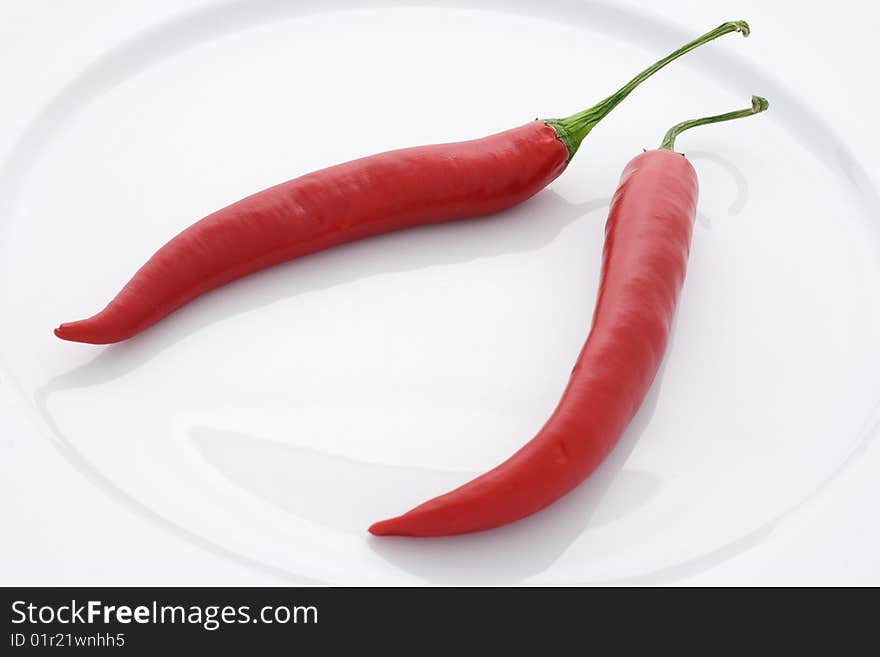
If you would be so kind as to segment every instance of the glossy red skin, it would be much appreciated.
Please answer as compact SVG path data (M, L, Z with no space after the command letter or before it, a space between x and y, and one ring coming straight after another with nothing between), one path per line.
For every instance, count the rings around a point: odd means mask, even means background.
M177 235L150 258L106 308L91 318L61 325L54 333L67 340L99 344L113 343L132 337L201 294L253 272L304 255L372 235L423 224L488 215L521 203L545 187L565 169L568 152L551 127L539 120L481 139L455 143L423 146L381 153L314 172L257 193L209 215Z
M544 508L577 486L603 461L640 407L660 365L667 343L676 306L685 275L699 188L694 169L683 155L667 150L655 150L638 155L626 167L612 202L607 222L600 286L592 327L557 408L538 434L514 455L494 469L451 492L431 500L401 516L373 524L369 531L378 535L437 536L477 532L510 523Z

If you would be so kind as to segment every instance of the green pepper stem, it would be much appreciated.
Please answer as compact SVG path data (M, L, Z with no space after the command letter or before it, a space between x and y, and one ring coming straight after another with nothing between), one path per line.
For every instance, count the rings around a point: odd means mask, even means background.
M677 136L683 132L693 127L747 117L762 112L769 108L769 103L765 98L757 96L752 96L752 106L749 108L718 115L689 120L675 125L667 131L661 144L660 149L674 150L674 143Z
M679 48L640 73L613 94L591 107L565 118L545 120L546 124L554 128L558 137L566 147L569 153L568 162L574 156L583 140L596 124L608 114L638 86L648 78L671 62L694 49L719 37L732 32L739 32L748 37L750 30L746 21L735 21L725 23Z

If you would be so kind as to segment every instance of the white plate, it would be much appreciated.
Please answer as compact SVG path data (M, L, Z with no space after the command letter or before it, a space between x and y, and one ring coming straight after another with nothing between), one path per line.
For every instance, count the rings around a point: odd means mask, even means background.
M737 55L749 42L729 35L657 75L595 129L567 172L545 192L514 210L488 219L398 233L328 251L248 278L203 297L126 344L104 348L62 343L51 335L53 326L97 311L159 245L195 219L254 190L329 164L389 148L480 136L539 117L566 115L603 97L635 72L712 24L681 30L642 14L591 3L558 1L426 7L343 2L209 4L130 37L86 66L33 115L0 167L2 303L16 318L0 325L3 372L68 464L129 510L180 538L268 572L306 581L388 583L634 581L749 546L835 475L873 430L880 398L880 239L876 198L857 163L824 123L770 74L746 64ZM586 334L595 297L605 211L622 167L643 147L654 147L672 122L744 106L752 92L769 97L772 110L762 117L691 131L678 141L701 175L700 217L672 344L649 399L608 461L589 481L550 509L512 526L474 536L426 541L368 537L369 522L398 513L493 466L533 435L553 408Z

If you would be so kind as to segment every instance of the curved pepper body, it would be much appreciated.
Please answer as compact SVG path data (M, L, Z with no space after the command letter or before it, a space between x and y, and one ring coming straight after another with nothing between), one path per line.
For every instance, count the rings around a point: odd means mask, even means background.
M589 475L609 453L641 405L659 367L666 348L679 293L684 280L698 196L696 172L684 156L669 150L654 150L639 155L628 164L611 203L604 246L600 286L591 331L575 365L568 384L554 413L533 439L501 465L453 491L429 501L403 515L374 524L369 531L379 535L437 536L475 532L510 523L540 510L573 489Z
M569 154L553 128L540 120L474 141L416 147L387 152L323 169L259 192L203 218L162 246L103 310L89 319L63 324L54 331L59 338L97 344L113 343L132 337L201 294L253 272L307 254L372 235L422 224L488 215L521 203L545 187L564 170Z

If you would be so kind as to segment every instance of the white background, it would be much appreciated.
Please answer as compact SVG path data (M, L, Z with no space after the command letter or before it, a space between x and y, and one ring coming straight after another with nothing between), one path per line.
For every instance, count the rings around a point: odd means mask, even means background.
M179 132L172 132L167 144L151 151L149 125L178 126L174 113L178 108L142 102L149 90L171 81L168 95L187 91L172 86L198 74L213 55L205 49L203 62L198 48L175 59L191 71L147 70L127 97L125 84L117 97L108 93L91 114L84 113L79 128L52 135L53 126L61 123L74 102L53 105L53 99L92 62L104 57L108 51L174 16L185 14L188 5L208 5L207 2L28 2L4 4L0 21L0 79L4 80L4 126L0 129L0 157L9 158L24 134L33 129L35 115L45 106L54 108L39 124L48 134L47 143L52 143L54 158L18 159L34 169L17 179L8 176L2 183L16 186L18 215L46 218L46 229L25 224L6 234L7 244L36 245L40 229L53 236L44 252L37 248L6 255L11 264L8 273L38 270L52 273L45 278L25 284L7 277L8 299L21 300L14 288L42 290L22 306L7 309L3 357L22 371L29 371L36 382L2 381L0 407L6 411L0 420L3 522L8 534L4 543L2 582L6 584L277 584L301 581L408 582L433 579L417 569L415 579L400 580L393 567L375 573L345 571L332 562L361 556L357 542L369 540L365 536L347 536L338 545L332 544L334 533L322 532L320 540L329 540L324 558L329 563L313 569L265 567L268 562L278 565L284 554L308 549L297 544L295 536L265 535L264 554L232 559L224 551L256 550L242 535L259 538L266 530L255 520L254 526L231 524L220 529L206 525L223 521L222 515L189 518L194 535L225 533L229 543L192 540L178 531L169 531L146 514L136 512L72 466L73 460L48 438L31 411L23 408L21 390L39 390L40 383L71 367L56 367L59 362L86 362L98 353L96 350L84 352L74 345L30 343L28 318L14 322L17 313L57 314L56 307L63 307L63 313L87 313L98 298L104 298L131 267L131 256L119 256L119 262L98 262L99 242L89 264L63 271L54 270L52 263L76 263L64 245L75 243L77 225L106 226L109 216L88 184L91 177L117 182L125 188L106 193L108 198L137 198L137 204L160 211L181 171L169 166L165 172L157 170L155 157L164 147L168 158L185 163L184 167L204 167L199 178L201 193L212 200L230 200L283 178L292 162L298 173L345 157L420 141L466 137L515 124L522 112L554 112L544 101L512 112L508 116L478 116L481 109L449 95L440 83L432 101L456 120L437 126L408 124L387 144L389 127L367 102L352 107L352 124L321 127L335 145L324 151L296 153L287 163L280 159L239 170L240 161L261 162L266 135L260 132L261 121L271 126L283 118L279 113L292 111L289 107L266 107L259 102L260 75L255 75L254 96L242 100L248 89L230 93L229 106L216 112L226 121L240 120L246 129L217 130L215 142L223 146L212 152L210 165L193 158L193 151L206 148L198 135L188 137L200 117L180 111ZM516 344L539 344L549 332L559 331L553 338L573 346L583 340L577 322L564 323L561 329L552 321L525 324L521 315L513 314L518 304L533 302L547 287L562 286L561 298L542 308L568 317L589 309L589 304L568 308L564 296L580 288L559 278L565 273L538 268L574 252L572 243L591 223L601 220L601 210L587 221L578 221L531 259L527 246L520 262L510 263L502 257L480 260L479 250L471 252L456 246L455 239L473 237L473 233L425 233L423 237L455 250L463 262L419 270L418 263L398 260L390 274L371 270L371 259L393 256L394 249L413 248L418 253L436 256L436 251L419 251L421 238L403 237L365 251L349 251L352 260L332 260L309 268L288 269L283 275L306 281L291 289L300 292L301 304L266 312L242 312L248 310L246 296L268 287L228 289L227 296L231 305L201 306L180 319L169 318L168 322L182 322L184 329L180 339L204 375L205 397L197 399L193 409L178 408L177 424L251 429L260 424L258 434L271 437L278 427L297 419L286 416L282 388L288 380L291 391L327 384L327 390L334 387L333 376L362 377L364 386L383 373L405 373L409 364L394 359L413 359L426 377L454 376L457 367L464 373L459 383L466 398L472 377L483 382L494 395L480 401L489 407L506 399L521 400L513 381L500 388L492 373L482 376L470 372L464 364L484 351L495 349L508 358L516 352ZM784 85L830 124L873 181L880 175L880 145L874 121L877 93L871 82L876 56L877 11L860 3L837 3L831 13L825 4L737 2L737 15L731 15L727 3L664 3L662 21L694 35L726 19L748 18L755 32L747 42L739 43L731 36L716 44ZM654 571L639 564L612 564L617 570L607 579L628 581L621 573L632 572L634 582L676 583L785 584L880 583L880 522L875 511L880 493L875 474L880 465L880 450L875 439L859 443L857 458L851 458L840 474L783 516L785 520L695 557L678 566L673 563ZM693 74L682 62L682 73L663 72L609 119L605 134L601 126L592 137L599 148L621 149L607 160L594 159L595 168L579 153L584 163L566 173L556 188L566 198L580 203L590 198L577 196L575 176L591 177L606 187L616 174L603 178L600 169L618 169L636 146L652 146L644 141L662 133L661 127L685 117L672 113L673 101L656 95L663 88L661 77L673 88L686 90ZM474 463L488 465L504 452L495 452L492 443L473 448L471 462L457 461L455 455L471 448L469 436L498 424L498 417L482 414L463 400L434 420L433 436L449 431L448 443L422 453L397 455L418 462L426 454L453 473L474 468ZM173 404L154 392L163 382L155 373L127 378L128 389L109 391L104 397L72 392L67 404L49 410L61 431L81 431L77 422L107 417L107 427L137 406L123 406L140 394L145 404ZM298 384L290 379L299 373L280 364L250 359L260 353L256 340L250 348L242 332L264 328L268 319L284 319L291 323L267 331L262 341L312 340L316 355L331 352L335 343L339 360L323 374L305 361L301 362L312 378ZM180 500L175 498L175 477L187 477L190 454L182 454L183 465L168 463L166 469L133 436L119 435L116 431L88 447L93 453L110 452L130 439L132 462L144 464L144 471L125 471L127 485L168 492L167 500L152 499L169 504L166 516ZM336 442L337 453L379 452L390 463L388 444L405 451L405 425L398 440L382 442L381 427L388 423L387 409L375 410L367 402L351 411L351 425L330 424L327 435L317 437ZM277 401L270 414L238 409L236 412L223 412L223 394L211 388L211 376L221 376L217 354L224 354L224 368L239 368L241 375L277 381ZM547 412L571 354L565 348L549 357L552 361L545 371L539 367L544 350L531 349L509 374L515 376L518 367L549 388L539 399L530 399L524 412L528 414L527 423ZM378 84L377 91L364 80L371 80L370 70L359 70L360 79L348 80L349 88L310 98L302 109L302 118L333 111L329 104L359 97L359 94L382 93L387 82ZM743 124L707 134L698 149L723 153L733 160L744 153L729 143L734 140L746 145L759 129ZM343 71L357 64L330 58L306 69L291 67L289 79L278 79L277 85L317 85L329 83L321 79L324 69ZM578 84L582 74L593 86L586 92L585 102L611 90L608 86L624 79L612 61L604 63L604 71L575 72L565 77L567 84ZM637 140L615 146L612 140L627 130L612 127L616 118L621 124L650 108L664 108ZM790 203L794 213L813 207L811 194L817 208L837 198L815 187L814 178L806 179L803 185L787 187L800 195ZM549 562L543 570L528 573L535 579L526 581L581 581L575 566ZM399 480L411 490L375 497L378 503L394 502L387 514L404 510L408 501L417 502L416 482L406 476ZM119 225L108 232L123 253L127 245L142 240L147 250L157 239L157 232L131 233ZM719 194L731 192L720 179L714 184L710 171L701 207L712 218L728 201L714 201L708 192L716 186ZM722 533L734 521L722 506L710 527L691 529L695 543L704 540L707 533ZM186 210L194 219L204 207L204 198L193 198L175 190L175 201L183 205L174 221L182 221ZM493 277L480 282L499 298L464 294L455 286L467 283L463 276ZM517 323L493 345L490 334L453 319L455 316L503 329L505 322ZM323 300L320 278L336 268L349 268ZM309 410L306 426L323 427L327 413L339 412L332 405ZM376 133L361 138L349 135L350 130L360 130L358 111L368 112ZM718 91L719 100L707 99L699 109L722 111L731 108L717 105L733 102L729 93ZM317 501L314 504L344 524L350 520L339 506ZM137 184L131 183L132 176L116 176L119 166L132 167L142 155L143 168L138 171ZM436 308L409 297L426 286L436 296ZM652 46L649 52L632 50L633 61L646 63L664 53ZM391 420L419 429L419 412L403 413ZM464 558L444 557L437 568L474 567ZM130 416L133 435L135 428L150 427L149 412ZM187 332L188 321L194 333L214 322L230 328L225 333L211 331L211 326L194 339ZM759 205L760 180L752 180L748 211ZM293 143L283 135L273 144L278 149L297 150L305 139ZM242 66L266 54L251 49L240 50ZM630 3L638 15L654 15L650 3ZM650 446L640 443L632 457L636 462L650 455ZM417 315L437 311L438 335L431 335L431 320ZM794 233L788 243L774 244L775 248L805 248ZM832 389L845 390L853 381L825 381L830 395ZM232 59L224 60L230 79L242 79ZM40 361L16 362L27 357L29 346L41 353ZM324 482L313 482L316 491L333 495L333 487ZM676 370L669 371L664 387L676 390ZM310 313L314 321L302 325L291 313ZM94 287L94 296L75 298L76 289ZM224 321L226 314L237 312L246 318L235 318L239 325ZM659 470L675 463L661 452ZM781 482L801 475L779 469ZM239 38L232 27L221 41L227 43ZM479 550L490 543L465 543L463 549ZM652 480L634 479L635 494ZM545 90L546 81L534 81L536 97ZM676 346L676 363L687 359L687 352ZM389 336L385 320L402 326ZM339 494L358 495L339 481ZM145 138L139 139L133 132L142 121ZM412 303L413 313L399 311L400 303ZM442 75L441 71L408 71L411 74ZM213 130L219 127L206 115L202 122ZM800 165L790 160L789 181ZM358 289L346 276L367 281ZM583 577L586 581L602 581L601 573ZM456 275L455 267L473 267L468 273ZM652 430L662 426L662 416L652 420ZM299 124L299 115L291 115L293 133ZM520 577L496 577L494 581L519 581ZM354 435L371 426L375 435ZM350 139L362 150L346 151ZM679 333L687 331L687 320L680 320ZM241 187L220 188L232 179ZM220 399L215 407L205 406L208 399ZM501 83L516 83L499 72ZM483 235L483 239L498 238L498 231ZM93 207L95 216L85 217L85 208ZM87 137L101 132L101 139L90 142ZM572 30L572 38L591 34ZM206 93L217 93L218 88L206 85ZM437 31L443 30L443 19L437 18ZM49 192L37 182L54 185ZM855 346L861 340L853 327ZM423 409L426 418L437 409ZM256 48L255 43L243 41L247 48ZM603 62L591 62L593 67L603 68ZM560 69L548 67L548 77ZM464 128L470 113L474 123ZM743 470L743 479L749 481L749 470ZM694 476L685 466L683 477ZM74 319L74 316L58 317L56 321ZM517 418L511 420L511 431L517 426ZM320 33L320 17L313 27ZM864 390L852 390L856 399ZM740 464L744 469L750 462L745 458ZM759 431L749 439L761 440ZM536 28L536 41L544 28ZM697 144L696 132L688 139ZM536 288L533 277L542 276ZM414 80L414 94L421 88ZM398 143L406 133L411 139ZM109 458L104 466L115 467ZM132 61L140 55L128 53ZM623 70L632 72L631 62ZM450 388L440 380L438 387ZM774 172L761 170L764 177Z

